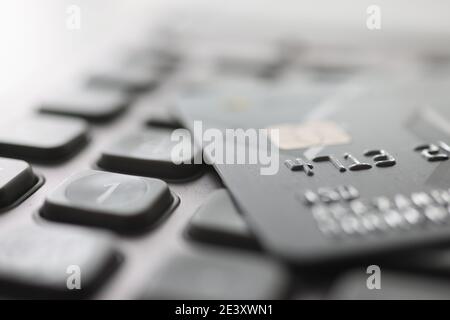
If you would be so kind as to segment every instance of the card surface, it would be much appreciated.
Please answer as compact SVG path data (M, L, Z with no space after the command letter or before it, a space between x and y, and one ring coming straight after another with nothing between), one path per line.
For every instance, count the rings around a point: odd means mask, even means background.
M176 109L185 126L195 133L196 141L203 140L198 131L194 130L194 121L201 121L204 129L278 129L279 139L275 144L269 133L271 143L277 147L279 167L275 174L261 175L261 163L235 164L216 161L214 166L264 247L272 253L297 263L313 263L326 260L360 256L426 245L450 239L449 209L450 199L450 114L444 86L417 84L394 87L387 84L375 90L346 96L331 90L310 90L305 88L289 91L275 89L246 91L241 88L223 87L179 99ZM239 101L240 108L229 108L230 101ZM212 149L203 147L207 158ZM240 99L229 98L238 95Z

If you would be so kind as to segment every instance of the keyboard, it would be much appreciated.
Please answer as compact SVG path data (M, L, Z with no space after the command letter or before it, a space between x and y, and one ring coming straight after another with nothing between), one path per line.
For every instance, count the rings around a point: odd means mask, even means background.
M172 107L179 97L233 85L258 90L291 90L300 84L321 99L310 101L313 106L345 100L345 94L380 88L386 82L404 84L416 79L444 82L450 79L450 50L439 41L425 48L419 42L416 49L406 38L394 43L387 41L375 48L369 39L343 44L331 33L317 38L304 32L299 37L289 26L281 27L272 22L220 17L216 21L206 13L170 14L160 22L149 24L138 6L133 9L138 24L121 29L123 21L116 26L117 35L102 33L90 42L95 48L80 54L79 61L60 68L71 72L47 82L44 71L35 76L34 94L15 93L1 111L5 113L0 122L0 296L6 298L64 299L69 298L112 299L232 299L261 300L271 299L448 298L450 293L435 277L448 278L447 249L438 247L406 255L407 259L384 255L367 258L362 254L357 258L334 263L298 265L268 252L215 169L211 165L194 163L195 153L189 155L181 165L173 163L171 156L174 145L171 134L184 125ZM389 290L376 293L366 289L367 267L377 264L389 270L385 281ZM76 44L77 31L65 31L64 35ZM123 13L118 9L111 9L117 18ZM412 281L404 274L416 273ZM52 66L46 65L47 73L52 73ZM238 100L233 106L238 109L242 106ZM89 13L86 24L93 23ZM426 287L428 291L424 295L420 287Z

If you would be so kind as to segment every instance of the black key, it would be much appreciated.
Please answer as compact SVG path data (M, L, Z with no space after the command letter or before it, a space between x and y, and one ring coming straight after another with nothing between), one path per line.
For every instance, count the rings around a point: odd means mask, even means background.
M52 193L48 196L41 211L43 217L51 220L70 223L108 228L120 232L133 232L142 231L148 228L174 205L174 198L165 182L157 179L139 177L90 170L74 175L65 181Z
M87 88L82 88L82 89L70 91L48 99L48 100L42 103L41 112L81 117L89 121L97 122L106 121L112 119L123 112L130 103L131 99L128 95L120 91L106 90L95 90Z
M163 128L174 129L181 128L182 126L177 119L167 112L161 112L163 111L159 112L153 112L150 116L150 117L146 122L147 125L153 127L159 127Z
M0 208L6 207L12 204L16 201L35 185L38 179L36 178L30 165L26 161L4 158L0 158Z
M150 278L148 286L142 296L143 299L184 299L189 300L206 299L261 300L282 298L286 292L289 278L284 268L265 257L232 253L225 251L221 252L204 250L200 253L195 253L191 255L183 254L173 256L163 263L160 269Z
M119 67L113 66L93 73L88 79L88 85L94 88L113 89L121 90L132 93L140 92L153 89L159 84L157 74L150 72L147 69L136 66L127 66Z
M197 240L217 244L242 248L250 248L254 249L259 248L257 240L251 233L245 221L238 211L226 189L221 189L212 193L201 207L197 211L191 220L188 228L188 232L191 237Z
M367 274L364 270L353 271L338 280L338 281L332 289L329 297L330 299L351 300L434 300L450 299L450 282L444 278L440 279L433 277L429 278L411 274L403 274L399 272L388 271L381 269L380 283L379 290L374 287L376 281L374 278L368 279L371 275L373 277L372 273ZM369 289L368 284L373 289Z
M93 292L96 288L110 273L117 264L117 257L110 237L72 227L52 226L39 227L35 226L23 227L7 228L0 233L0 287L4 294L16 297L34 297L39 299L53 297L79 297Z
M85 122L81 120L61 117L39 115L41 116L34 116L12 122L0 127L0 156L29 159L39 161L57 161L64 160L87 143L87 138L88 128Z
M171 139L172 130L160 128L155 128L127 135L102 153L98 166L106 170L124 173L165 178L170 179L183 179L194 176L199 172L202 166L194 164L194 159L196 152L202 152L198 150L192 152L189 150L182 154L183 163L177 164L172 161L172 152L174 147L180 143Z

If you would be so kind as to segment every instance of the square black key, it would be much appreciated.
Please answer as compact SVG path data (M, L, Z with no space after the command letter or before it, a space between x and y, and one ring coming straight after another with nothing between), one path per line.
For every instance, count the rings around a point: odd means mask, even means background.
M88 127L84 121L77 119L68 118L45 115L32 116L9 123L0 127L0 156L51 162L64 160L69 156L80 149L87 141L87 137Z
M50 97L43 102L40 109L41 112L48 113L66 115L80 117L93 122L100 122L112 119L122 113L127 108L131 101L131 97L128 95L120 91L108 90L97 90L85 87L77 89L66 91L52 97Z
M202 151L192 147L191 152L189 150L181 155L181 163L177 164L173 161L172 152L179 142L171 140L171 135L173 130L160 128L153 128L130 134L124 137L103 152L98 164L103 169L110 171L147 176L151 176L172 179L184 179L197 175L203 166L194 163L194 158L199 156L195 154Z
M8 206L12 204L22 196L35 185L38 179L34 174L30 165L26 162L21 160L2 158L0 158L0 209Z
M142 296L143 299L165 299L200 300L207 299L220 300L225 299L242 300L259 300L283 298L288 288L289 276L284 268L277 263L261 256L240 254L226 251L213 251L204 250L200 253L174 255L162 264L156 273L151 276Z
M13 297L52 298L80 297L92 292L110 273L117 264L117 256L111 238L108 236L73 227L53 226L40 227L36 226L23 226L14 228L6 228L0 232L0 291L5 295Z
M203 242L241 248L258 249L259 245L256 239L249 229L246 222L234 204L229 194L226 189L220 189L213 192L198 209L192 218L188 227L188 233L192 238Z
M45 218L56 221L107 228L124 233L143 231L147 229L174 205L174 198L165 182L158 179L146 178L99 171L88 170L74 175L65 181L52 193L48 196L41 211Z
M175 117L165 110L163 111L156 111L152 112L149 116L149 118L146 122L146 125L153 127L172 129L175 129L182 128L182 126L179 122Z

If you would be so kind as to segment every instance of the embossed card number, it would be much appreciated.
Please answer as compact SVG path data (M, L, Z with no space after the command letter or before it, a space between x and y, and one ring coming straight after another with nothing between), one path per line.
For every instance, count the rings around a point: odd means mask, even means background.
M326 162L330 162L339 172L368 170L372 168L372 164L360 160L350 153L345 153L343 157L350 165L346 167L333 155L324 155L318 156L312 159L312 162L319 163ZM417 146L414 151L420 152L423 158L424 158L430 162L438 162L450 160L450 146L444 142L440 141L436 144L426 144ZM397 164L396 159L386 151L381 149L373 149L364 152L364 156L372 158L373 163L376 167L383 168L391 167ZM306 160L299 157L294 159L289 159L284 162L286 167L292 171L303 171L309 176L314 176L314 166Z
M323 155L313 158L312 161L316 163L329 162L340 172L346 172L347 170L354 171L370 170L374 165L361 161L350 153L345 153L343 158L351 164L346 168L334 155ZM369 150L363 153L365 157L372 157L373 164L377 167L384 168L393 166L397 163L395 158L390 154L384 150ZM314 166L301 158L297 158L293 160L289 159L285 161L286 167L292 171L304 171L309 176L313 176L314 174L313 170Z

